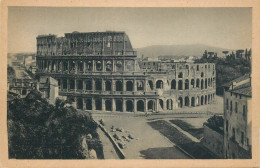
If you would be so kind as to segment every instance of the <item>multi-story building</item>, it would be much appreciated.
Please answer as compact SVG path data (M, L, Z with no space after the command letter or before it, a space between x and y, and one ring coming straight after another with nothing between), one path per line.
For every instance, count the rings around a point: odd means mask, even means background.
M179 63L156 61L138 61L136 53L133 49L129 38L125 32L114 32L109 31L105 32L78 33L80 32L65 33L65 37L57 37L54 35L37 36L37 76L50 76L54 78L58 81L59 89L59 95L65 96L73 101L75 106L79 109L88 110L119 111L138 112L136 111L149 112L147 111L156 112L162 111L167 112L172 112L179 108L196 106L213 103L215 95L215 80L216 74L215 69L215 65L211 63L201 63L197 64L191 63Z
M251 158L252 154L251 153L251 148L252 144L251 139L252 134L251 133L252 127L251 104L252 95L251 82L251 78L249 73L243 76L228 83L224 85L225 90L224 95L224 154L226 158Z

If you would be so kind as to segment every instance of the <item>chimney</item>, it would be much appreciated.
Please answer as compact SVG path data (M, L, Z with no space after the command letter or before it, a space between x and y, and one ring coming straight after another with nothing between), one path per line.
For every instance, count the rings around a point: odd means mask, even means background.
M236 82L232 82L232 91L236 86Z

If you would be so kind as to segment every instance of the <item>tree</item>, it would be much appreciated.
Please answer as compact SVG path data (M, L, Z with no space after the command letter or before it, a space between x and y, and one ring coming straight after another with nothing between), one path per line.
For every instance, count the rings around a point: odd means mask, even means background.
M91 113L80 112L71 106L68 101L57 99L54 106L49 104L45 99L41 98L41 93L35 90L27 95L25 99L16 99L9 103L8 112L8 136L9 156L10 158L25 159L38 159L42 158L49 159L84 159L88 158L88 154L86 152L88 149L87 145L83 144L87 143L86 135L91 134L94 140L94 143L98 143L100 145L99 137L96 131L97 125L92 118ZM91 143L93 143L92 139Z

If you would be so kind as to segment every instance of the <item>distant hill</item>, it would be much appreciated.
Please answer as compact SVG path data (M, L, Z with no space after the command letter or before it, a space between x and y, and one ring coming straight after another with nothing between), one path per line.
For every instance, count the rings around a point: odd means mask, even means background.
M210 46L209 46L202 44L193 44L189 45L155 45L142 48L137 48L137 56L141 58L143 53L144 57L149 57L168 56L172 56L179 57L190 56L201 57L203 54L206 49L209 52L216 52L218 53L218 57L222 57L225 55L221 52L225 50L228 51L233 51L230 49L226 49Z

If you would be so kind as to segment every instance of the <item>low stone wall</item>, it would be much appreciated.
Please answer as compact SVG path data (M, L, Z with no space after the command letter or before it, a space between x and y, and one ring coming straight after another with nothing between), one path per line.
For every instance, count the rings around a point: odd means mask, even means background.
M115 142L113 138L107 130L100 124L99 125L99 126L101 129L106 135L110 140L112 143L115 149L115 150L117 153L120 159L125 159L125 154L124 153L118 145L117 142Z
M223 145L224 147L224 136L221 134L217 132L205 125L204 126L204 137L202 141L202 144L207 148L213 153L220 158L224 158Z

